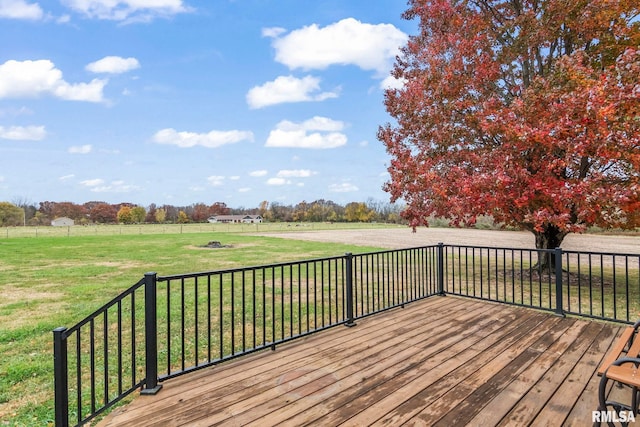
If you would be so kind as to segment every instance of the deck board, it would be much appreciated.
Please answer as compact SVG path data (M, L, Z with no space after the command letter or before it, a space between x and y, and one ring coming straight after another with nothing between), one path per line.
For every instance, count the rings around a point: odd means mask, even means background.
M596 409L598 384L597 367L622 330L620 326L599 322L558 317L551 313L448 296L431 298L359 320L352 329L340 326L260 352L164 382L162 390L156 396L136 396L132 403L115 410L99 423L100 427L133 426L341 425L482 425L590 425L592 410Z

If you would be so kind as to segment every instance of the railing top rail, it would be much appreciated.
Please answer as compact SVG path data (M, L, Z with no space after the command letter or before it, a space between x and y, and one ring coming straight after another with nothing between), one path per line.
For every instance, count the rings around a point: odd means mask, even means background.
M629 253L602 252L596 251L589 251L567 250L563 249L563 253L573 254L604 256L626 257L630 257L634 258L636 257L640 258L640 253L635 254Z
M491 246L475 245L453 244L445 244L444 247L460 248L483 249L501 250L510 251L524 251L553 253L556 249L544 249L521 247L511 247ZM564 249L560 247L563 253L574 254L597 255L601 256L632 257L640 257L640 253L628 253L606 252L594 251L572 250Z
M342 259L344 256L334 256L330 257L310 259L269 264L260 265L245 267L239 267L190 273L184 274L178 274L158 276L156 281L160 282L185 278L190 278L220 274L237 273L235 272L251 271L283 267L295 265L306 264Z
M244 267L240 267L223 269L189 273L183 274L177 274L158 276L156 280L160 282L185 278L190 278L206 276L217 274L226 274L234 272L250 271L283 267L304 264L336 260L344 258L344 255L330 257L316 258L268 264ZM403 251L431 248L437 248L439 245L428 245L405 248L401 248L367 252L366 253L352 254L355 257L376 254L382 254Z
M66 334L68 336L82 327L100 314L107 310L117 303L117 302L122 300L132 293L144 284L144 278L143 278L113 299L105 304L95 311L87 316L82 320L75 325L67 329Z
M456 248L482 249L492 250L515 251L527 251L531 252L552 253L556 250L554 249L542 249L526 247L506 247L496 246L474 245L452 244L444 244L445 247Z
M404 248L398 248L385 250L366 252L365 253L353 254L354 257L371 255L376 254L382 254L403 251L409 251L423 249L434 249L440 246L437 244L430 245L426 245Z

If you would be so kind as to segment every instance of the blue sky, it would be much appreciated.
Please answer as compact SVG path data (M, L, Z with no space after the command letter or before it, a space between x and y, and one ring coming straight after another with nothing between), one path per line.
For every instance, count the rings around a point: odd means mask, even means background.
M383 88L398 83L388 76L397 50L416 29L416 23L400 19L406 0L39 0L0 0L0 149L0 201L96 201L184 205L223 202L232 207L256 208L262 200L287 204L324 199L343 204L370 199L389 201L382 189L389 157L376 137L377 127L390 120L383 106Z

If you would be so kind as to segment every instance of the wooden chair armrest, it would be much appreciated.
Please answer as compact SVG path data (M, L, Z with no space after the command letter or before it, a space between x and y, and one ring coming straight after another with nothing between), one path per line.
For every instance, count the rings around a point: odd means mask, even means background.
M634 337L635 330L635 326L625 328L620 336L609 353L605 357L602 361L598 369L597 373L601 376L611 364L617 360ZM639 323L639 328L640 326L640 320Z

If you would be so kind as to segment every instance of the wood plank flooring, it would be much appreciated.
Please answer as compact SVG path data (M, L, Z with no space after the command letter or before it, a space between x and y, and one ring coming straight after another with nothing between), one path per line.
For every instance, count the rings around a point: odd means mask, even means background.
M557 317L550 313L450 296L431 298L361 320L352 328L341 326L262 352L167 381L157 396L138 396L127 406L117 409L99 423L101 427L124 426L304 426L428 425L433 426L522 426L591 425L591 413L597 406L597 367L621 330L619 326L593 321Z

